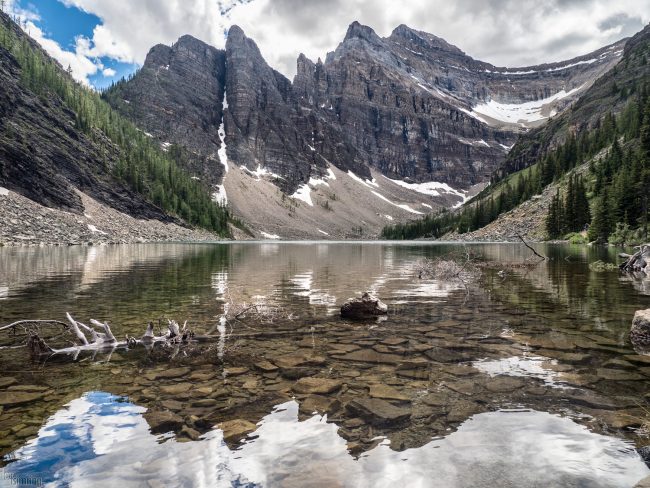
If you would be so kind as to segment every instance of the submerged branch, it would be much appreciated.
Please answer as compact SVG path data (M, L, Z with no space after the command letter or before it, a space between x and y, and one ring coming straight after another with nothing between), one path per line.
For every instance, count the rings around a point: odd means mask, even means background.
M543 260L548 260L548 258L537 251L525 241L525 239L519 234L515 234L515 237L519 238L525 246L529 249L537 256Z

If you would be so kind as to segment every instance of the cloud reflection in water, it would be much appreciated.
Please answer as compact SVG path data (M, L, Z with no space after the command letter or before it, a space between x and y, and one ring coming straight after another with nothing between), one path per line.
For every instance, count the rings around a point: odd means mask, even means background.
M355 460L348 454L345 440L338 435L336 425L318 414L305 421L298 422L298 404L292 401L279 406L262 420L253 436L234 452L224 443L221 430L215 429L196 442L160 441L165 437L151 435L141 414L146 410L107 393L91 392L74 401L51 417L41 429L38 437L13 454L14 462L5 467L3 475L41 476L52 486L129 488L143 486L149 481L159 480L167 487L293 487L312 486L317 479L321 486L364 487L419 487L442 486L447 488L509 486L520 488L550 486L628 487L650 473L630 444L616 438L595 434L569 419L537 411L490 412L472 416L456 432L421 447L399 452L391 450L388 440Z

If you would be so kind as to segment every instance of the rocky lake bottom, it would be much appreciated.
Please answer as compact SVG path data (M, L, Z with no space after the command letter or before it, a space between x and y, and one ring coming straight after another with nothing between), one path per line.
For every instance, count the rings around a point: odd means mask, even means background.
M381 486L502 487L630 487L650 473L643 459L650 441L650 356L634 351L627 336L635 309L650 308L649 282L620 275L617 270L596 272L588 264L597 260L616 262L616 251L564 245L537 247L551 259L529 267L530 251L518 244L321 243L153 244L62 248L0 249L0 325L26 318L64 319L67 311L83 322L93 318L110 321L116 335L140 335L148 321L166 317L187 322L194 332L214 336L214 341L146 350L140 346L107 352L58 355L32 362L18 337L3 331L0 385L0 486L38 481L49 486L81 486L376 487ZM418 278L415 268L421 259L469 252L473 260L504 264L502 268L486 267L473 283ZM338 317L338 307L347 299L369 289L389 306L388 316L357 323ZM284 313L262 318L244 314L225 323L218 318L237 302L281 309Z

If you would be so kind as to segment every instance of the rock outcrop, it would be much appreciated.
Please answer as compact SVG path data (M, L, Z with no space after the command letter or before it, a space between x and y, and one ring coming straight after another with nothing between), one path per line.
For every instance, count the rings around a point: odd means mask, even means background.
M175 143L190 154L189 169L208 185L225 187L226 164L252 175L254 181L266 180L281 191L280 198L291 197L314 204L303 196L318 185L323 186L332 166L368 182L375 172L397 181L412 193L427 194L430 204L412 214L426 212L464 200L462 190L487 182L521 132L541 124L573 102L592 82L620 59L623 42L566 62L514 69L501 68L474 59L440 38L400 25L386 39L379 36L369 27L353 22L341 44L323 60L312 61L300 54L293 82L267 65L256 44L237 26L230 27L225 50L218 50L186 35L171 47L157 46L151 50L142 69L130 80L118 84L104 95L108 101L163 144ZM237 195L252 182L239 181L229 189L229 202L242 219L254 219L270 203L267 195L254 205ZM312 211L315 221L326 215L330 205L320 202L326 212ZM404 201L387 203L404 209ZM430 183L431 187L424 188L417 183ZM274 227L286 227L279 220ZM223 126L225 139L218 134Z
M158 140L164 149L168 149L174 144L186 150L186 165L194 175L209 184L215 184L222 180L224 169L217 154L221 146L218 130L223 117L223 102L226 73L226 53L186 34L171 46L156 45L150 51L141 70L128 82L121 82L106 93L107 100L123 114L136 123L145 133Z
M366 292L364 292L361 298L351 298L341 306L341 317L355 319L364 319L371 318L387 314L388 307L376 297L373 296Z
M98 131L91 137L76 127L76 116L59 97L49 92L39 95L26 88L21 78L23 71L17 59L0 45L0 186L24 196L46 207L62 209L82 215L84 208L77 189L100 202L121 212L143 219L173 220L113 176L111 171L121 156L119 148ZM37 44L26 35L6 14L0 12L0 24L2 28L10 30L17 39L21 39L29 49L48 57Z

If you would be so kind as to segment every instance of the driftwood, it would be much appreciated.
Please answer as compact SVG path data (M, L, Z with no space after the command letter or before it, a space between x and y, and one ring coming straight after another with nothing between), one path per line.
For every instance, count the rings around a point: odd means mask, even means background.
M639 251L630 256L626 254L627 260L619 266L621 270L630 273L645 273L645 275L650 276L650 244L645 244L639 247Z
M148 349L159 343L167 345L177 345L186 344L194 338L193 332L188 329L186 321L181 328L176 321L168 320L168 331L162 335L155 335L153 322L149 323L143 335L139 338L126 336L125 340L121 341L116 338L107 322L101 322L91 318L89 326L73 318L70 314L66 313L67 323L53 320L23 320L0 327L0 331L11 329L15 331L17 327L23 327L29 335L26 345L31 355L36 356L71 355L75 360L80 353L86 351L108 353L109 357L112 352L120 348L130 348L141 345ZM52 325L63 326L76 338L74 345L62 348L55 348L50 346L39 336L40 327Z

